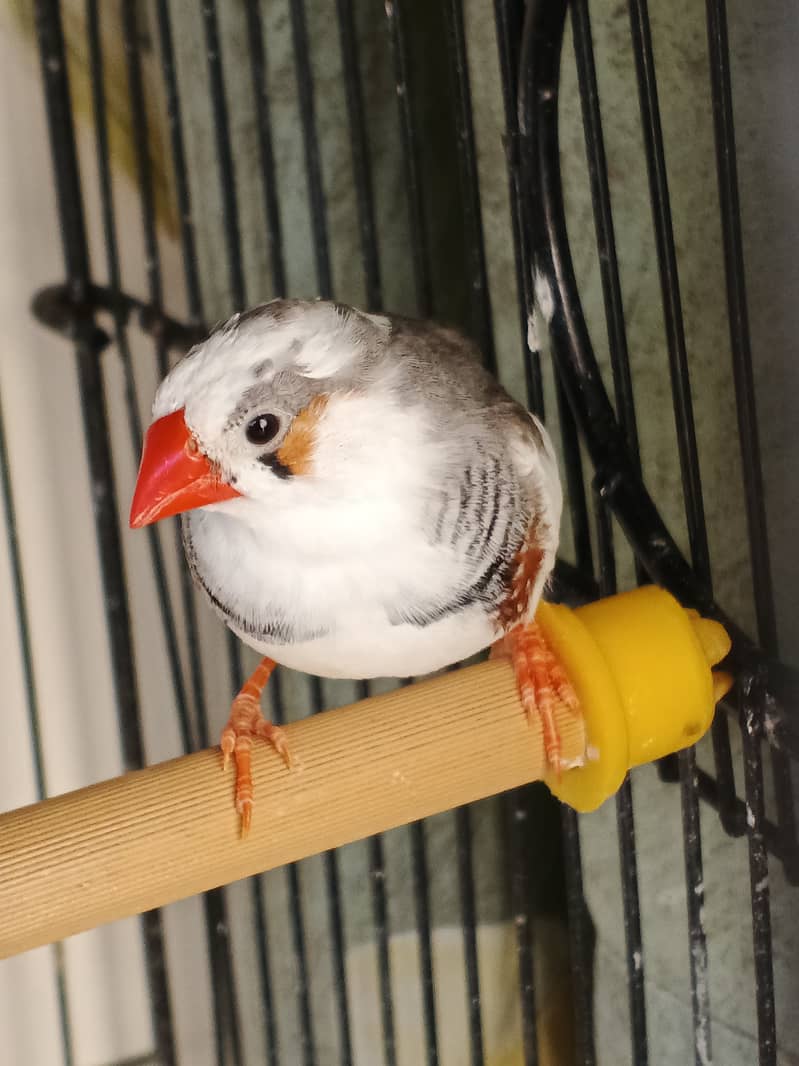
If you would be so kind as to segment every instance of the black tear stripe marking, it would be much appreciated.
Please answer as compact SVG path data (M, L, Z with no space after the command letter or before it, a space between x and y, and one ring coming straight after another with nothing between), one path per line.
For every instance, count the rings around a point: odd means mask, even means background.
M465 525L470 517L474 500L473 491L472 469L469 465L464 471L459 487L459 507L456 521L450 539L451 546L456 547Z
M196 550L189 532L187 521L182 521L183 543L188 564L193 579L228 626L248 635L259 641L283 646L311 641L327 635L331 630L325 627L312 629L302 626L277 607L267 605L263 610L263 617L256 621L238 612L215 594L205 581L199 569Z
M279 478L283 480L287 480L293 477L294 475L290 467L283 463L279 458L276 452L272 452L259 456L258 461L263 465L270 469Z

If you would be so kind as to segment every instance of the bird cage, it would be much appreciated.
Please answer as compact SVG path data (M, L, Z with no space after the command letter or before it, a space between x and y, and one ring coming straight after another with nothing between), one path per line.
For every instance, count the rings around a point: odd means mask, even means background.
M3 962L7 1060L39 1064L354 1066L631 1063L642 1066L799 1062L796 794L797 727L796 584L789 532L798 519L794 477L780 482L790 388L781 235L790 211L776 179L764 215L764 161L779 143L763 99L784 16L737 7L729 25L724 0L691 5L575 0L388 0L382 5L346 0L139 0L18 0L3 21L19 160L37 159L47 206L25 215L32 241L51 241L50 174L65 264L39 268L30 293L39 344L27 364L5 351L0 441L11 741L5 745L6 809L215 743L248 655L195 597L174 523L133 536L125 523L144 428L156 383L215 320L273 296L319 297L451 322L473 337L505 388L544 417L558 444L567 504L552 597L574 605L652 581L729 629L735 682L702 743L632 772L598 812L579 816L536 783ZM267 699L278 723L317 713L397 684L326 682L280 670ZM22 439L32 429L46 434L48 481L29 477ZM47 397L18 383L38 366ZM60 506L57 538L52 531L42 494Z

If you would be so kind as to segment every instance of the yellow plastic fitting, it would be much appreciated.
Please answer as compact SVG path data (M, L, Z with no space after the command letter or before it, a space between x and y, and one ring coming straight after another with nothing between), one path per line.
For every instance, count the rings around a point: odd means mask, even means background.
M702 737L711 725L716 703L732 686L731 676L711 669L728 654L732 642L722 625L680 605L672 595L654 585L615 595L576 609L541 602L535 618L574 686L585 718L587 749L584 765L546 776L547 785L558 798L580 812L593 811L618 790L628 769L689 747Z

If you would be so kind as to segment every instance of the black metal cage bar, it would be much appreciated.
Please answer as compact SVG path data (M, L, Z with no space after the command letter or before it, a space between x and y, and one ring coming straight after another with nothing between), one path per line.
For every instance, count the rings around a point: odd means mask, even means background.
M712 115L729 337L757 632L751 635L716 602L678 253L650 13L646 0L628 0L629 37L659 290L689 558L681 552L645 482L617 220L614 215L593 24L608 13L588 0L496 0L483 19L498 64L516 305L519 359L528 405L559 424L573 562L559 561L554 589L574 603L617 591L620 533L632 550L634 580L662 583L684 603L724 622L734 639L730 665L738 683L713 722L711 771L693 748L661 762L660 774L680 803L692 1055L698 1066L711 1062L713 940L705 925L707 854L702 841L702 807L714 808L727 835L747 836L754 957L753 983L759 1066L777 1064L778 1032L769 869L778 860L789 884L799 884L793 767L799 758L798 675L780 661L768 540L747 299L732 93L733 72L725 0L707 0L708 108ZM164 376L173 350L186 350L208 327L204 263L191 158L190 102L181 74L177 4L122 0L120 28L145 271L145 295L135 296L124 274L113 177L103 29L110 24L109 8L86 0L84 14L99 203L87 203L81 173L60 0L35 0L34 5L66 277L33 299L39 320L67 336L75 349L124 764L143 766L145 750L109 433L103 360L112 343L120 360L130 449L137 455L143 438L133 330L149 334L153 366ZM389 0L379 12L353 0L330 0L331 42L338 59L358 267L354 275L369 309L382 309L390 288L382 203L385 164L372 141L379 104L372 96L366 44L380 35L396 100L376 120L393 121L406 229L402 251L416 313L429 317L454 307L493 370L501 369L483 171L490 153L480 141L469 10L462 0L427 6L410 0ZM205 0L194 11L205 53L204 81L220 209L221 257L230 312L260 298L246 262L249 189L262 213L270 296L288 295L291 277L285 187L279 146L281 93L291 96L315 294L340 298L331 165L326 155L311 4L286 0L291 83L273 93L269 6L254 0L240 5L252 110L255 181L244 181L222 7ZM268 1066L360 1066L351 974L346 868L333 850L321 859L326 938L322 950L312 935L303 863L285 869L285 923L276 922L269 878L253 878L247 891L254 927L254 979L242 983L231 927L231 895L222 889L206 894L202 902L217 1066L249 1062L244 1023L249 1010L258 1011ZM566 929L571 1023L568 1061L588 1066L604 1060L596 1024L596 943L580 818L533 787L510 793L503 802L508 913L513 924L523 1062L537 1066L543 1039L536 920L543 908ZM188 571L171 583L169 559L181 552L178 529L148 532L148 550L182 748L186 752L210 745L209 688L201 654L202 627ZM639 786L628 776L614 801L631 1061L646 1066L652 1058L646 887L637 846ZM609 365L604 373L584 310L567 220L561 141L563 69L574 62ZM452 815L452 855L434 857L452 867L463 954L462 974L468 1061L474 1066L489 1062L475 812L463 807ZM420 822L408 828L410 931L417 947L422 1039L427 1066L442 1062L447 1026L435 949L436 901L429 826ZM393 941L398 929L386 838L364 843L382 1062L398 1064L402 1042ZM141 919L154 1034L153 1063L178 1064L170 961L162 914L151 911ZM13 481L0 422L0 470L38 793L47 793L23 574L16 542ZM167 304L151 137L157 95L164 110L186 314L171 314ZM324 1035L313 996L320 949L330 958L333 1042ZM75 1062L68 986L57 944L59 1022L66 1066ZM269 695L278 724L297 712L289 687L278 671ZM274 945L283 923L296 981L288 993L280 983ZM104 273L90 260L86 220L96 211L105 255ZM244 677L240 646L230 634L225 674L235 691ZM538 868L545 830L553 834L546 905ZM329 692L314 678L306 689L309 712L323 711ZM452 228L440 219L440 170L446 170ZM157 55L158 89L143 77L147 46ZM281 1014L296 1013L297 1043L287 1047Z

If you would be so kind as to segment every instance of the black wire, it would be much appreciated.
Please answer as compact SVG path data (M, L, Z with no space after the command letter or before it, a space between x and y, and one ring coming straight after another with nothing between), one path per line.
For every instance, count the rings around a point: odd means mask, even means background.
M263 28L259 0L245 0L245 8L251 65L253 93L257 122L258 145L261 168L264 203L273 291L276 296L286 296L286 280L282 229L277 192L277 179L267 78L266 54L263 39Z
M404 24L403 0L394 0L385 6L394 66L394 73L402 143L402 152L410 222L409 230L412 266L416 291L417 313L422 317L430 317L433 307L433 297L428 234L425 216L421 172L420 150L413 108L413 86L411 80L411 70Z
M420 169L420 152L412 99L413 90L402 0L384 5L393 60L409 218L410 255L416 294L416 309L419 316L426 317L432 313L433 302L429 246ZM433 961L430 889L425 827L424 822L415 822L410 827L415 916L419 943L421 984L427 1066L438 1066L439 1054Z
M201 6L205 36L211 106L212 110L219 179L222 198L222 209L231 298L234 310L243 310L246 304L246 291L244 275L233 155L231 143L227 101L225 91L217 13L215 0L203 0Z
M529 335L528 280L531 276L530 254L523 223L523 201L525 193L520 166L518 138L518 77L521 38L524 19L524 0L495 0L495 13L506 128L504 140L508 167L511 207L511 218L521 339L528 405L539 417L544 418L544 401L540 354L537 343L531 346Z
M764 834L765 802L762 760L762 720L761 709L765 695L762 671L753 670L740 681L740 720L744 750L744 769L749 860L758 1038L759 1066L776 1066L777 1055L775 1006L768 856Z
M445 0L448 40L449 63L455 107L458 156L467 246L467 261L466 266L470 292L471 330L487 367L496 375L497 366L483 232L479 181L463 16L463 0Z
M356 198L363 270L368 308L374 310L382 308L382 290L374 211L374 196L358 54L358 43L353 14L352 0L336 0L339 28L339 36L343 65L343 73Z
M28 616L24 577L20 550L15 506L2 405L0 403L0 490L2 497L17 629L25 690L26 706L37 800L43 800L48 794L41 734L41 714L33 658L30 623ZM72 1030L70 1020L69 993L65 977L65 963L63 942L50 944L57 998L59 1028L60 1032L64 1066L73 1066L75 1060Z
M298 862L287 864L286 873L288 882L290 905L290 919L292 944L298 970L297 994L299 1017L299 1033L302 1066L315 1066L317 1061L313 1020L310 997L310 976L301 899L300 871ZM271 695L275 721L277 725L285 725L286 717L282 686L282 677L279 669L271 677Z
M466 979L468 1025L470 1038L470 1066L483 1066L485 1058L483 1037L478 953L476 932L477 922L470 810L466 806L456 809L456 847L458 863L460 888L460 900L464 938L464 955Z
M290 0L290 12L296 76L306 168L308 179L312 231L319 296L328 299L332 294L333 288L326 218L325 198L317 133L310 55L304 0Z
M715 144L721 214L730 337L751 564L759 641L770 655L778 656L778 642L760 450L746 288L737 172L730 57L725 0L707 0L706 4ZM799 851L790 764L784 753L774 749L772 756L776 801L785 854L793 855L786 871L794 882L799 880Z
M93 496L95 522L124 764L127 769L142 767L144 756L137 685L118 522L117 500L109 446L108 422L99 354L106 341L90 318L75 331L74 342L90 479L95 489ZM65 49L60 7L57 0L36 0L34 7L60 221L69 288L73 299L80 301L90 289L90 268ZM173 1025L166 978L165 951L161 913L154 909L141 918L156 1044L164 1066L172 1066L176 1061Z
M136 159L150 305L159 310L162 303L162 279L160 255L156 231L155 199L152 180L146 107L142 77L135 0L125 0L123 7L123 37L127 59L133 135ZM230 943L226 901L222 889L203 894L203 907L211 972L217 1061L221 1066L227 1061L226 1046L230 1045L232 1061L237 1066L243 1061L237 999ZM180 698L178 706L184 750L193 751L194 731L190 727L181 667L177 661L175 677L180 679ZM184 596L189 634L194 660L195 678L202 678L199 663L199 640L193 598ZM201 680L194 693L198 697L196 733L198 744L208 747L207 717L205 711L204 687ZM159 371L162 377L168 372L166 348L160 336L155 334L154 344ZM164 614L164 630L168 641L176 642L174 617L171 607ZM129 352L125 343L132 406L136 401ZM177 523L173 523L176 551L181 554L180 536ZM141 447L141 430L138 426L133 443L138 454ZM111 278L111 285L118 284L118 265L115 261L116 278Z

